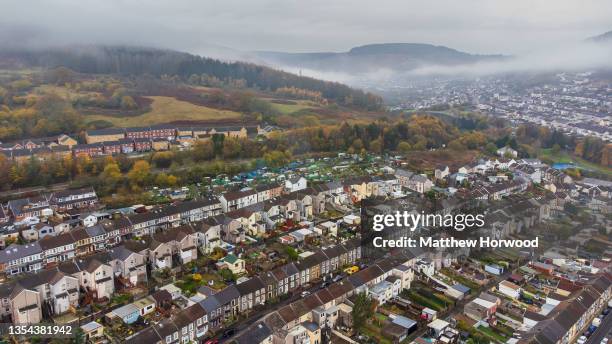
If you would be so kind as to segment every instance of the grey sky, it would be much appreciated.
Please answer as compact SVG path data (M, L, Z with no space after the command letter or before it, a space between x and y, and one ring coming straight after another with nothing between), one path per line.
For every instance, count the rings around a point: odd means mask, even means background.
M118 43L172 48L197 53L204 53L212 47L221 46L241 50L320 51L343 51L355 46L371 43L392 42L417 42L437 44L475 53L493 53L520 54L548 45L553 46L562 42L578 40L612 30L612 0L419 0L241 0L149 0L145 1L109 0L90 1L82 0L2 0L0 4L0 43L57 44Z

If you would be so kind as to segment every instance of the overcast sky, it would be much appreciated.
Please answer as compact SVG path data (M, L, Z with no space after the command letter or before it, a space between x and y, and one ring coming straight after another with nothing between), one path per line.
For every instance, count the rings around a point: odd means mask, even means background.
M521 54L544 46L582 39L612 30L612 0L418 0L222 0L146 0L138 1L116 0L2 0L0 8L0 43L37 45L44 44L132 44L170 48L203 54L211 47L218 46L241 50L272 50L298 52L315 51L344 51L358 45L387 42L416 42L443 45L469 52L488 53Z

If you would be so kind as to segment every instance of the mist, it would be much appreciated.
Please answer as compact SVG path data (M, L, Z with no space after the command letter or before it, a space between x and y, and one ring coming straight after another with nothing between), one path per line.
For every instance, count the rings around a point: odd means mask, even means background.
M612 70L612 42L596 42L589 40L578 41L556 46L533 50L522 55L506 57L489 61L455 65L445 65L425 64L411 70L401 70L389 68L382 68L354 73L331 72L272 63L267 63L271 67L316 78L356 85L368 84L372 86L378 86L390 82L396 83L401 80L419 79L436 77L455 78L474 78L497 75L517 73L538 73L577 72L599 70ZM265 64L264 61L257 62Z
M407 75L424 76L447 76L476 77L490 75L510 73L549 72L566 71L583 71L597 69L612 69L612 44L605 44L585 41L577 43L564 45L530 52L523 55L511 57L504 60L454 66L424 66L408 72Z
M36 47L52 45L95 44L116 44L146 46L175 49L198 54L207 54L212 50L233 55L232 50L241 51L265 50L295 52L320 51L345 51L355 46L384 42L419 42L449 46L474 53L496 53L519 55L539 47L580 39L609 31L612 27L612 2L605 0L564 1L546 0L526 0L506 1L472 0L468 1L440 0L433 3L416 0L381 0L374 6L368 0L312 0L307 3L294 0L228 0L224 1L204 0L162 0L150 2L123 0L91 1L87 0L33 0L29 1L5 0L0 13L0 41L4 46L21 44Z
M46 1L42 0L24 1L6 0L0 13L0 48L5 49L40 49L81 45L129 45L177 50L228 61L249 61L307 76L351 84L380 83L393 79L438 76L474 77L504 73L610 68L612 63L612 44L594 44L583 40L612 29L612 2L605 0L587 0L578 2L547 0L522 0L492 3L488 0L459 1L441 0L434 4L413 0L381 0L375 7L367 0L339 1L313 0L307 4L292 0L215 1L211 0L158 1L147 3L136 1L110 0L102 2L71 0ZM389 42L417 42L445 46L474 54L503 54L512 58L461 65L446 65L422 64L411 70L398 70L392 66L353 73L338 71L322 71L304 66L278 64L258 58L252 51L315 52L322 51L341 52L360 45Z

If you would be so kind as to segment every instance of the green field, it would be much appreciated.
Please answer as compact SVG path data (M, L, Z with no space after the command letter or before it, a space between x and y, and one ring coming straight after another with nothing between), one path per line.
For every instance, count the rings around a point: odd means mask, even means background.
M273 99L266 99L271 103L272 108L276 110L282 114L290 114L301 110L314 108L316 105L309 101L304 100L292 101L291 102L296 104L285 104L275 103Z
M99 115L86 115L87 121L104 120L113 123L114 126L121 127L131 127L144 125L148 125L178 121L204 121L230 119L236 119L242 116L237 112L226 110L222 110L196 105L170 97L156 96L146 97L152 99L151 110L141 115L120 117L121 116Z
M595 171L605 174L608 176L612 176L612 169L607 167L602 166L585 160L579 157L574 156L566 151L560 151L556 153L552 153L552 149L541 149L538 155L540 159L548 159L556 163L572 163L578 167L588 170Z

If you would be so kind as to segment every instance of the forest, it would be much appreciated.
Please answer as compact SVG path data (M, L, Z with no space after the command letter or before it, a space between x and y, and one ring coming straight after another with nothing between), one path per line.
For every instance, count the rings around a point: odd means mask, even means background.
M218 60L175 51L149 48L98 46L81 46L68 49L59 48L33 51L24 50L14 51L7 51L0 53L0 60L12 61L17 60L29 67L42 67L46 69L65 67L80 73L95 74L111 74L128 76L149 75L156 77L176 77L187 82L193 75L224 80L244 80L246 87L272 91L283 89L297 88L319 93L325 98L341 105L374 111L382 109L382 98L376 95L349 87L341 83L325 81L293 74L254 64L241 62L225 62Z

